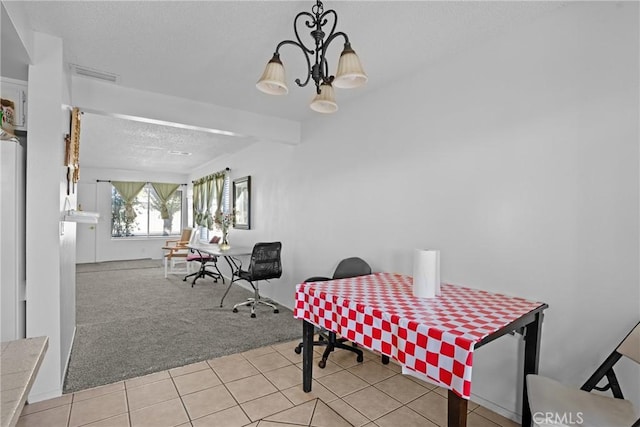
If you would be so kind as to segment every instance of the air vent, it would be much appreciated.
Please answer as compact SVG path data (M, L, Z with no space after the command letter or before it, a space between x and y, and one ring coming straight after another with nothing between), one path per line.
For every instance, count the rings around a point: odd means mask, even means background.
M113 83L119 83L120 77L119 75L86 67L75 64L70 64L70 67L73 73L79 76L91 78L108 82Z

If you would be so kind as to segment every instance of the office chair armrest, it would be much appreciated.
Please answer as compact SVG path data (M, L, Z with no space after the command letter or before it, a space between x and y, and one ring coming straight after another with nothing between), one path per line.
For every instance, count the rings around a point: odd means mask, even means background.
M304 282L311 282L326 281L331 280L331 278L322 276L314 276L304 280Z

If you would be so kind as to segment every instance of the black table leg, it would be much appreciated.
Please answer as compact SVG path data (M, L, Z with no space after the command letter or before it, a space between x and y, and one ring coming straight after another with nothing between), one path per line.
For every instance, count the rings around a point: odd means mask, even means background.
M313 343L314 327L312 323L303 320L303 350L302 348L303 356L303 392L310 392L312 388L313 353Z
M526 384L526 376L529 374L537 374L539 365L539 357L541 334L541 330L543 318L543 314L540 310L535 316L533 321L526 326L525 339L525 352L524 359L523 382L522 424L523 427L530 427L532 424L532 416L528 400L528 396Z

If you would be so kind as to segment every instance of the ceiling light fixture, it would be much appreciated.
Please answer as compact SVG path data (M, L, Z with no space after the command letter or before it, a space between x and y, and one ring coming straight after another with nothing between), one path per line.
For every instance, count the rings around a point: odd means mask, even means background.
M322 2L318 0L312 8L312 13L304 11L297 14L294 20L294 29L296 40L284 40L279 43L272 58L268 63L261 77L256 86L260 91L273 95L284 95L288 93L288 88L285 81L285 70L280 58L279 51L282 46L290 44L298 47L304 52L307 65L307 76L303 83L300 78L295 80L298 86L303 87L307 85L312 78L315 83L316 95L309 106L314 110L323 113L334 113L338 108L335 99L333 87L344 88L354 88L364 85L368 79L358 57L352 48L347 35L343 32L335 32L337 21L337 13L333 10L324 11ZM340 56L335 77L329 75L329 66L325 55L330 44L339 36L344 38L344 48ZM308 48L300 38L298 31L298 24L303 21L307 28L312 29L310 34L315 43L315 49ZM331 29L328 35L321 29L331 21ZM311 57L315 57L315 63L311 64Z

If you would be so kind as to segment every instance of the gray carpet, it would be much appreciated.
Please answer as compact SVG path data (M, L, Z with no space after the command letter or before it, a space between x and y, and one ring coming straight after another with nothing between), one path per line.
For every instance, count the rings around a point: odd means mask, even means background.
M218 304L227 285L215 284L211 278L199 279L194 288L179 275L171 275L165 280L161 261L147 260L128 261L77 265L76 281L77 328L64 387L65 394L225 355L299 338L303 335L301 321L294 319L291 310L281 307L277 315L269 307L261 306L256 309L257 318L250 318L248 307L236 313L230 310L234 303L243 301L253 294L235 284L225 299L225 306L221 309ZM274 284L260 283L265 287Z

